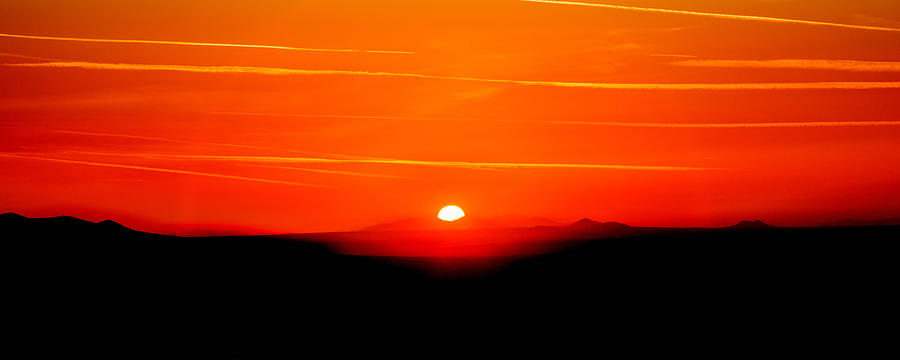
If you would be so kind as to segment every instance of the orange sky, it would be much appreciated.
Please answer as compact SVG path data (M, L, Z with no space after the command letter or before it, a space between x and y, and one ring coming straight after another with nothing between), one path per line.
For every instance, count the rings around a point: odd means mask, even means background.
M349 230L409 217L434 216L443 204L459 204L470 216L531 215L565 222L587 217L639 225L717 226L757 217L777 225L814 224L844 218L884 218L900 216L900 71L900 6L896 0L814 1L623 0L565 3L510 0L146 1L62 1L10 0L0 3L0 185L0 209L30 216L72 215L94 220L113 218L138 229L176 234L194 228L274 232Z

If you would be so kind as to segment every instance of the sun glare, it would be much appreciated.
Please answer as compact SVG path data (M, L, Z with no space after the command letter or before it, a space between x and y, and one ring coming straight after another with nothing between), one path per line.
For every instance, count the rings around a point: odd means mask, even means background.
M438 218L445 221L454 221L459 219L465 216L464 211L460 207L453 205L449 205L451 206L446 206L440 210L439 215L438 213Z

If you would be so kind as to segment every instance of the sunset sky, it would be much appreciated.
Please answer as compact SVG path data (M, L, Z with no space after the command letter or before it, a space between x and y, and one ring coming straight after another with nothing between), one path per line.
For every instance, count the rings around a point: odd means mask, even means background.
M71 215L93 220L113 219L136 229L173 234L221 231L278 233L350 230L411 217L434 216L443 205L458 204L470 216L528 215L568 222L584 217L647 226L724 226L749 218L780 225L811 225L847 218L874 219L900 216L900 2L893 0L600 0L576 2L501 0L383 0L131 1L3 0L0 11L0 210L31 216Z

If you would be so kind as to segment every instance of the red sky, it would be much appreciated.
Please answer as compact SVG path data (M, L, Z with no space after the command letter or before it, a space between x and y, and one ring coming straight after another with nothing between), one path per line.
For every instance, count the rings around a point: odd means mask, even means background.
M756 217L777 225L807 225L847 218L883 218L900 216L900 50L900 3L892 0L812 1L625 0L581 4L508 0L451 1L375 0L284 1L62 1L13 0L0 2L0 211L32 216L72 215L94 220L111 218L141 230L175 233L194 228L292 232L347 230L410 217L434 216L442 205L458 204L471 216L530 215L570 222L582 217L657 226L718 226Z

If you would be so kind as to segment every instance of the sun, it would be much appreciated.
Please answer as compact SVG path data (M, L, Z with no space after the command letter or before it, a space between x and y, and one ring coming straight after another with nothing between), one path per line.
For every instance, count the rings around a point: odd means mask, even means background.
M445 221L454 221L459 219L465 216L464 211L459 207L454 205L450 205L442 208L438 214L438 218Z

